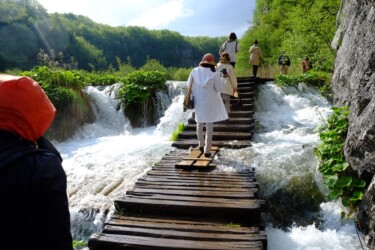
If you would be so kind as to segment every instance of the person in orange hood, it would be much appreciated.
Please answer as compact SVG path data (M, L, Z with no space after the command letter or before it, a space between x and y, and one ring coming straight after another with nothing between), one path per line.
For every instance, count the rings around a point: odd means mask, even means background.
M28 77L5 75L0 74L0 213L2 217L0 231L0 248L16 250L20 249L57 250L72 250L72 238L70 230L70 215L66 190L67 186L66 174L61 165L62 159L58 151L43 135L47 131L55 116L57 111L37 82Z

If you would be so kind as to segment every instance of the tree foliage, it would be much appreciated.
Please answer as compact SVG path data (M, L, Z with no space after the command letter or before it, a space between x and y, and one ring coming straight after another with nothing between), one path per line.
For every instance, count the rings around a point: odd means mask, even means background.
M257 0L256 4L256 8L253 19L253 26L246 32L241 40L241 48L238 65L239 68L247 68L249 55L248 50L255 40L258 40L265 58L263 64L276 64L278 57L284 49L291 58L292 64L299 64L303 57L309 57L314 65L314 69L329 72L333 69L335 57L335 53L331 46L331 42L334 36L336 29L336 16L338 12L341 0Z
M196 37L184 37L179 33L166 30L151 30L141 27L114 27L96 23L84 16L71 14L48 14L44 8L35 0L0 0L0 70L4 71L13 68L28 70L39 64L37 57L40 50L47 52L53 51L64 54L66 62L73 57L77 63L78 68L88 70L106 70L112 67L119 69L118 61L127 62L131 61L133 67L138 68L147 63L148 60L155 59L162 65L166 67L191 67L197 65L203 54L208 52L215 53L219 47L224 38Z

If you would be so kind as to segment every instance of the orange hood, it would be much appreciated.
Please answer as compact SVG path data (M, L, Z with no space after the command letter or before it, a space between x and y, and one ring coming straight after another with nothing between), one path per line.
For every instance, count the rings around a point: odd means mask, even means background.
M19 135L26 140L34 142L45 133L54 119L56 112L55 108L43 90L37 82L32 79L27 77L7 75L0 74L0 129L15 133Z

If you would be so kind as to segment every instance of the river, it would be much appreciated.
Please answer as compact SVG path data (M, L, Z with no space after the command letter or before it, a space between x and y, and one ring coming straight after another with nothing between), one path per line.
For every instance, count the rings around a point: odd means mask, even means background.
M318 161L312 151L319 143L319 137L315 129L330 113L331 104L314 89L301 84L297 87L280 88L270 83L259 86L257 95L255 116L257 121L252 147L238 150L224 149L221 153L224 159L236 159L235 163L225 160L217 163L217 171L234 171L251 166L256 168L257 179L260 185L260 196L270 204L270 210L262 216L265 223L269 250L313 249L342 250L356 250L362 248L352 219L340 220L340 213L344 208L340 206L340 202L327 202L322 196L328 191L323 187L321 177L317 170ZM84 127L72 138L63 142L53 142L63 157L63 166L67 175L73 238L87 241L91 233L100 232L104 222L114 211L113 200L124 195L127 190L131 189L135 182L166 154L173 149L169 137L180 122L186 123L191 114L182 110L183 93L181 89L185 82L168 82L169 95L161 94L159 98L160 123L156 126L139 129L132 128L128 120L117 109L112 88L99 89L92 87L86 89L94 104L96 111L97 121Z

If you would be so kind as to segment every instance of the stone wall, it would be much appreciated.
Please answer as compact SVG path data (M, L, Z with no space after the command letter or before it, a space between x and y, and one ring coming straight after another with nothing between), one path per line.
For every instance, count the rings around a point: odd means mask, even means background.
M362 222L363 230L367 235L368 244L374 238L375 218L375 180L374 176L375 172L375 0L342 0L341 8L338 14L337 19L338 28L332 44L337 51L337 56L335 64L335 68L332 81L333 99L335 106L341 106L346 105L350 107L349 128L344 151L347 160L358 174L370 184L363 203L362 210L360 214L365 215Z

